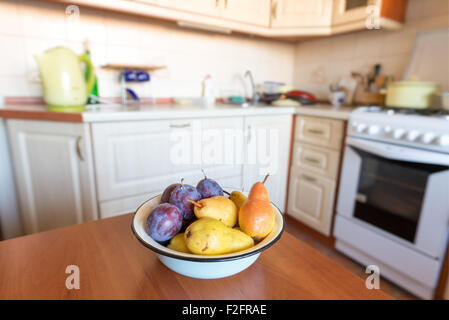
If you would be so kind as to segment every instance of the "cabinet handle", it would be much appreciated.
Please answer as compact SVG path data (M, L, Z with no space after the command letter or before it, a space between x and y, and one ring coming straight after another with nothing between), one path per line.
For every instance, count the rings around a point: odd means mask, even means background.
M308 131L309 133L318 135L322 135L325 133L321 130L315 129L307 129L307 133Z
M216 0L215 3L215 7L216 9L219 5L220 0Z
M316 179L314 178L303 174L302 177L306 180L310 182L316 182Z
M84 156L83 158L81 147L82 140L82 136L79 136L77 139L76 145L76 149L77 155L80 161L84 161Z
M304 159L309 162L318 164L320 161L318 159L306 157Z
M191 126L191 124L190 123L187 123L183 124L170 124L169 127L172 128L186 128Z
M225 4L224 7L226 10L228 5L228 0L225 0L224 3Z
M247 143L249 144L252 138L252 128L250 124L248 127L248 138Z
M271 16L273 20L277 19L277 12L278 2L276 1L277 2L273 2L271 13Z

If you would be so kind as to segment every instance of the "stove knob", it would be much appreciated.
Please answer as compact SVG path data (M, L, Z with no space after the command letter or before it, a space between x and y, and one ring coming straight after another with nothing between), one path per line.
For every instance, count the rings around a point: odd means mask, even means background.
M371 135L378 135L380 132L380 127L376 125L373 125L368 128L368 133Z
M401 139L404 135L405 134L405 130L403 129L395 129L392 134L393 138L397 139Z
M367 125L365 124L359 124L358 126L357 124L357 129L355 130L359 133L363 133L367 128Z
M449 145L449 135L443 135L434 139L433 143L439 146L448 147Z
M424 134L419 137L419 142L426 144L427 144L431 143L434 139L435 138L435 134L430 132Z
M410 131L406 136L406 139L411 142L415 141L420 135L420 132L416 130L414 130Z

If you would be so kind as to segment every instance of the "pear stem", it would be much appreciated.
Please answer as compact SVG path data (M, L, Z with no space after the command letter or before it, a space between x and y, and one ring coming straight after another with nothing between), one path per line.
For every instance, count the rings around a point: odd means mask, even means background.
M181 181L181 188L184 189L185 189L184 182L184 178L182 178Z
M207 177L205 173L204 169L201 169L201 170L203 174L205 179L207 179Z
M202 208L203 206L203 205L189 198L186 200L191 203L195 206L199 208Z
M262 183L264 184L267 180L270 175L269 172L265 177Z

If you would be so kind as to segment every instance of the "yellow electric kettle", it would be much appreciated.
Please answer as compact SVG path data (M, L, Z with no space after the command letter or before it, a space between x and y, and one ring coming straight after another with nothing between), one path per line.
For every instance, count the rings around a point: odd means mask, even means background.
M38 64L43 85L44 93L44 100L48 106L48 109L54 111L77 111L84 110L88 95L94 86L95 78L94 68L89 58L84 54L79 56L69 49L65 47L59 46L47 50L40 55L34 56ZM89 70L89 77L85 80L80 62L84 62Z

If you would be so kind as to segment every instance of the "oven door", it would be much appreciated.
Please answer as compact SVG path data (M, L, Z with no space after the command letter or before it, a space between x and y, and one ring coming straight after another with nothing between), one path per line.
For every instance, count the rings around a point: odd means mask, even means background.
M348 137L346 141L346 146L340 183L340 188L337 209L338 214L383 234L387 237L395 240L435 258L440 257L444 252L449 221L449 155L361 139Z

